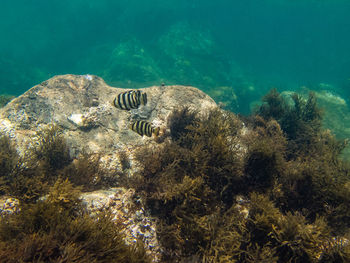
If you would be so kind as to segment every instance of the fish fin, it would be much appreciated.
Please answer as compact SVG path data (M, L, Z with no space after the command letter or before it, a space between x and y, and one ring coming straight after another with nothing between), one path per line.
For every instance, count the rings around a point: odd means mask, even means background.
M159 136L160 128L161 127L157 127L153 130L155 131L153 132L155 136Z

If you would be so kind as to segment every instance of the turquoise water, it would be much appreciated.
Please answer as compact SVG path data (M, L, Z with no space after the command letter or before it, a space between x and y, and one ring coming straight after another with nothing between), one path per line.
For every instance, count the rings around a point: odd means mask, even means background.
M318 90L320 83L326 84L346 99L349 95L350 81L350 1L332 0L244 0L219 0L215 1L201 0L150 0L146 1L136 0L34 0L3 0L0 9L0 93L19 95L34 85L56 74L95 74L101 76L108 84L131 88L163 83L191 85L199 87L236 112L248 112L250 108L249 104L263 95L272 87L276 87L280 90L295 90L302 86Z

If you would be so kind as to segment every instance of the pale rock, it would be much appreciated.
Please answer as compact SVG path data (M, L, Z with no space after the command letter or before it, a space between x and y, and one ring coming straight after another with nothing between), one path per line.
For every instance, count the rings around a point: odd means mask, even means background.
M137 109L130 111L118 109L112 104L116 95L127 90L120 88L108 86L101 78L91 75L64 75L54 77L32 88L22 95L13 100L0 110L0 133L7 135L14 141L20 154L24 155L27 149L37 144L36 132L54 124L62 128L63 135L71 152L72 157L78 157L83 150L89 153L99 153L105 166L115 170L122 168L120 157L120 153L124 152L130 164L128 170L124 172L131 176L140 169L134 157L137 152L145 145L156 147L160 144L152 137L142 137L128 128L132 122L138 120L147 120L155 126L159 126L164 130L168 129L167 125L169 116L173 110L186 106L205 115L209 110L217 107L216 103L205 93L196 88L187 86L154 86L140 89L148 95L148 104ZM111 189L85 193L81 197L83 202L88 208L91 214L107 208L111 209L116 221L124 223L126 236L125 240L128 244L136 242L136 238L142 238L147 250L155 261L159 261L161 249L158 243L156 232L156 220L147 216L140 204L136 207L133 201L134 189L112 188ZM0 205L0 212L16 211L17 203L5 198Z
M168 118L172 111L181 107L187 106L203 114L218 106L208 95L196 88L187 86L154 86L140 89L148 94L148 104L132 111L121 110L115 107L113 101L116 95L125 91L125 89L108 86L101 78L91 75L63 75L54 77L32 88L22 95L13 100L0 110L0 132L9 136L16 142L19 152L23 154L25 150L33 143L33 137L37 130L55 124L61 127L71 152L72 157L76 157L84 150L88 152L99 152L106 166L120 168L119 155L120 151L126 152L129 159L134 165L133 169L137 169L133 155L144 145L158 145L153 138L139 135L128 128L132 122L138 120L145 120L166 130Z

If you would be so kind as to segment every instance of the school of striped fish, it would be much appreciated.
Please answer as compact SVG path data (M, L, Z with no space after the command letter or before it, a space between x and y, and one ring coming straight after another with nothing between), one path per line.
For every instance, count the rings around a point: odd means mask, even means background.
M147 105L147 94L139 90L129 90L124 92L119 93L114 99L113 104L116 108L129 111L132 109L138 109L140 105ZM129 125L130 129L135 132L142 136L147 135L145 136L152 137L152 135L158 136L160 131L160 127L153 127L151 123L143 120L136 120Z

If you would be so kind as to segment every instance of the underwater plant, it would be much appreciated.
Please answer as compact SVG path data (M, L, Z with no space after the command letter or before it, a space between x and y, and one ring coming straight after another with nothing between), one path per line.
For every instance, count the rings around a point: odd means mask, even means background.
M110 212L105 211L92 216L87 213L79 198L80 192L117 184L135 188L135 198L146 207L149 214L157 219L157 236L162 248L162 261L170 262L347 262L349 258L350 196L350 165L339 157L347 143L337 140L328 130L321 130L322 117L314 96L310 94L307 100L298 95L294 95L291 104L274 89L264 99L264 103L255 115L245 118L221 109L212 109L204 115L185 107L173 111L168 122L170 131L164 142L145 146L136 152L136 160L140 165L140 170L131 178L125 175L132 166L125 152L118 152L122 171L107 172L101 162L99 155L83 153L76 159L72 160L62 134L57 128L51 127L38 133L38 146L28 150L28 159L20 158L8 137L0 137L0 190L21 200L21 209L19 213L2 217L0 221L0 262L57 262L116 262L149 262L141 244L130 247L124 243L121 223L114 221Z
M240 120L237 116L227 111L216 109L203 116L186 108L177 109L169 116L170 139L155 148L146 147L137 153L137 159L142 166L138 179L131 184L136 188L136 195L141 197L152 216L158 217L157 234L163 249L163 260L167 262L316 262L330 258L347 258L347 245L338 246L332 241L336 236L340 241L349 230L350 192L350 166L338 157L346 144L335 139L332 134L321 127L322 117L314 96L310 94L308 100L304 100L298 95L293 96L293 105L288 104L276 90L268 94L257 114ZM248 129L241 132L243 122Z
M4 136L0 137L0 193L9 195L18 199L23 202L28 203L34 202L41 196L47 193L48 189L59 177L70 180L76 186L81 186L84 191L99 189L106 186L110 187L116 185L118 171L108 172L101 164L99 155L82 152L80 156L73 160L70 156L69 149L61 132L57 126L51 126L38 132L33 142L35 146L25 150L24 156L19 156L9 137Z
M9 137L2 135L0 138L0 175L3 181L4 180L5 180L6 175L10 174L14 169L18 161L19 156L14 146L11 142L9 138Z
M138 181L134 183L137 194L142 196L145 203L152 215L159 219L158 230L159 239L164 249L164 261L173 261L175 255L188 260L194 260L201 248L206 246L210 232L198 223L209 214L216 210L231 206L233 194L237 189L237 183L240 179L240 174L242 163L234 139L240 127L240 123L233 114L219 110L212 110L205 116L199 118L198 114L186 108L173 111L169 119L171 140L165 142L157 148L151 148L147 147L138 152L137 159L143 166Z
M112 187L116 185L116 181L117 177L111 172L104 168L101 162L101 156L98 154L90 154L83 151L80 155L69 164L59 171L58 173L60 177L68 179L73 185L82 187L82 191L91 191L105 187Z
M61 169L67 165L72 161L70 154L69 149L64 139L62 134L62 130L56 125L51 125L44 129L38 130L36 135L37 139L37 145L30 150L32 154L34 159L38 161L45 171L52 173Z
M188 127L194 125L199 121L197 116L197 112L192 110L188 107L182 107L184 108L177 109L172 112L168 119L168 126L170 130L170 135L172 139L172 140L177 141L187 133L189 132Z
M278 123L274 119L266 121L259 116L254 116L252 121L252 125L250 133L244 139L247 146L247 151L244 162L244 172L245 184L251 189L255 191L263 191L269 189L273 185L276 180L284 171L286 164L285 156L287 141Z
M19 213L5 216L0 219L0 262L79 262L83 263L92 262L150 262L141 243L133 245L126 245L123 239L122 225L113 221L113 216L109 211L100 212L94 216L88 215L79 198L80 194L79 189L74 187L68 180L58 179L50 189L48 196L44 199L32 204L22 205Z
M12 196L24 202L34 202L46 191L47 187L42 170L28 164L24 158L20 157L9 137L5 136L1 136L0 141L0 193Z
M287 106L286 98L282 97L276 90L273 90L263 98L265 104L256 112L266 120L276 118L286 136L285 150L280 149L285 159L282 171L276 179L274 183L274 188L272 191L272 196L282 211L307 211L306 215L309 220L313 221L319 215L323 215L332 228L333 233L342 234L346 232L349 226L349 205L350 189L345 186L349 184L349 164L340 158L340 154L347 144L346 141L337 140L328 130L322 130L322 116L321 111L318 107L314 94L310 92L308 100L304 100L300 95L296 94L292 95L293 105Z
M293 103L293 105L288 104L286 100L276 89L272 89L268 94L262 98L263 103L256 112L256 114L262 116L265 120L274 119L280 124L281 128L285 133L288 140L288 158L295 158L301 154L308 155L315 151L314 146L317 141L317 135L321 132L322 120L322 110L317 105L315 94L310 92L307 100L304 99L299 95L295 93L291 96Z

